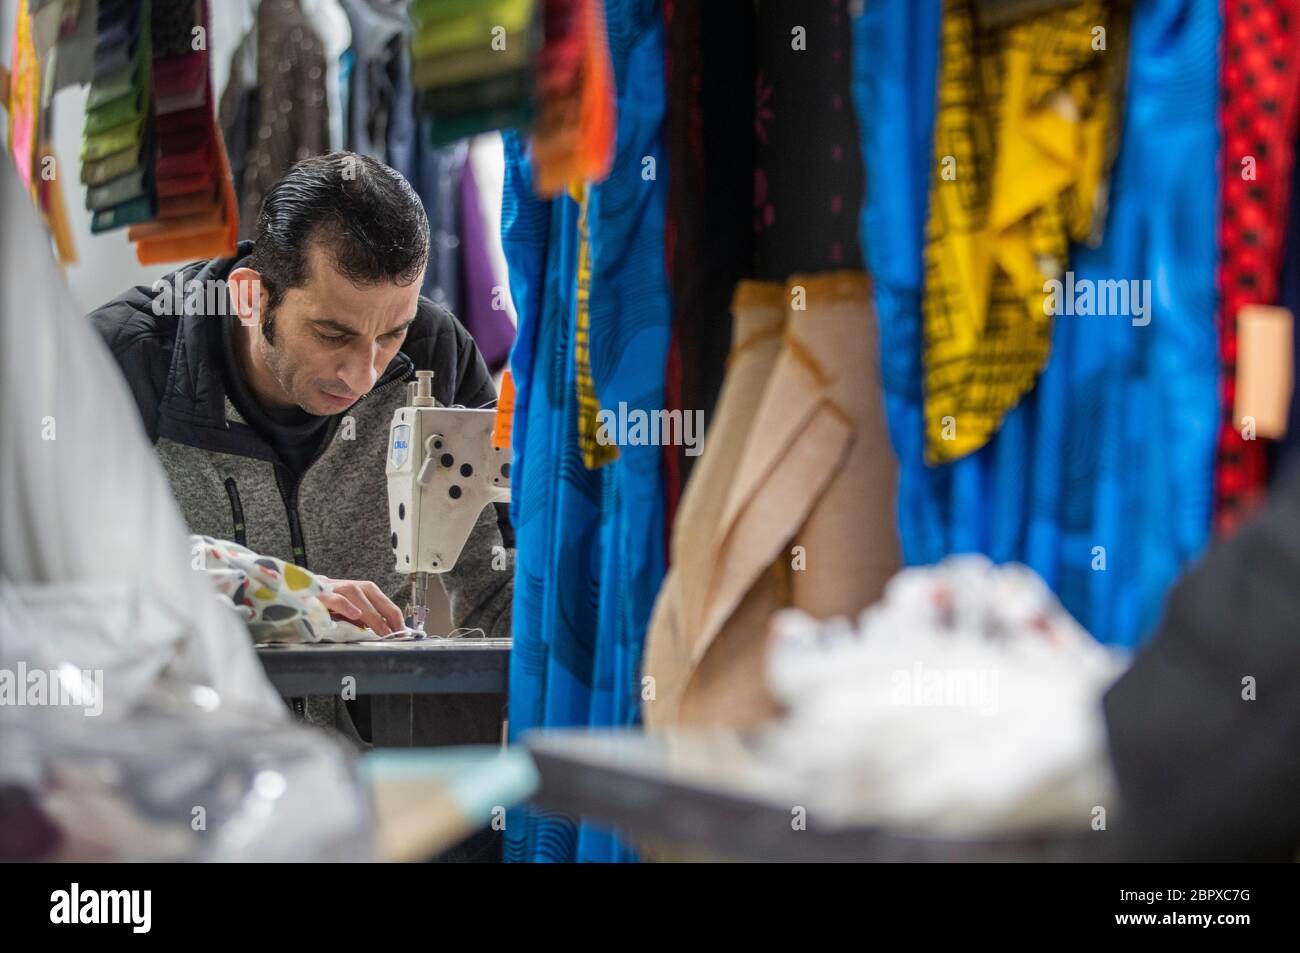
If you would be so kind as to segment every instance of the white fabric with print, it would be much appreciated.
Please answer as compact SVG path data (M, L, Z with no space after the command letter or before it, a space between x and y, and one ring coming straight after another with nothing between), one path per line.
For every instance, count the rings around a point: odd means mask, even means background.
M331 584L324 578L278 558L260 555L239 544L194 534L191 538L192 565L206 575L219 594L241 614L256 642L307 643L372 641L380 638L373 630L333 617L319 599L320 594L331 592Z

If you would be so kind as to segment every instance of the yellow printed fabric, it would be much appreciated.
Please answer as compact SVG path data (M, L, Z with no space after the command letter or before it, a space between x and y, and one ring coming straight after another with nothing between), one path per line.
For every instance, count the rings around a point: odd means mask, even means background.
M590 315L591 261L587 219L590 189L585 184L571 188L570 192L580 204L578 228L578 254L574 346L576 382L579 414L579 446L585 466L589 469L596 469L618 458L617 446L613 443L614 434L605 434L603 441L599 419L599 401L595 391L590 358Z
M999 29L979 29L971 0L945 0L929 217L926 236L923 341L927 462L934 466L973 453L990 440L1006 415L1033 385L1048 357L1052 320L1045 312L1045 281L1064 275L1070 242L1088 240L1099 228L1110 153L1116 77L1124 74L1125 45L1108 36L1110 3L1086 0L1040 12Z

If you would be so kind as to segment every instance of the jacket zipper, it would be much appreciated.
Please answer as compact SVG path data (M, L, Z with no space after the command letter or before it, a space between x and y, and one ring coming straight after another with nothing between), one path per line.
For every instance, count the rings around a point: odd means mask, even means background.
M291 540L293 563L305 569L309 569L305 549L305 543L296 508L297 487L289 488L285 469L278 463L272 464L278 488L285 506Z
M243 509L236 481L232 476L223 481L230 501L234 531L234 542L241 546L247 546L246 528Z
M280 465L274 464L277 483L287 510L294 562L305 569L309 569L298 509L298 495L301 482L311 468L327 450L337 433L340 418L335 418L316 452L308 463L291 489L287 487L287 480ZM374 395L403 383L407 375L404 374L397 378L373 389L360 397L354 406Z

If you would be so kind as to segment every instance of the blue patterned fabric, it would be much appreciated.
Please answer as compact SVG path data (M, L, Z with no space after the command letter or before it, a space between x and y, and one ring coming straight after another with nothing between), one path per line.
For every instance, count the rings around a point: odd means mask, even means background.
M1197 556L1209 538L1215 425L1218 409L1214 308L1219 14L1214 0L1138 0L1133 15L1122 147L1112 174L1109 216L1100 248L1077 248L1070 266L1078 279L1146 279L1151 281L1151 322L1141 327L1122 317L1057 317L1051 356L1036 388L1006 419L996 438L976 454L943 468L923 464L920 313L922 261L938 51L940 0L869 0L855 23L854 78L867 173L862 242L875 285L889 425L900 464L899 519L906 562L931 563L950 553L972 551L1028 564L1054 588L1068 609L1101 641L1133 646L1147 636L1157 621L1165 594L1180 569Z
M539 727L630 725L639 719L639 668L645 632L665 567L661 449L656 446L620 446L617 460L593 471L584 466L578 444L578 407L574 349L579 205L568 195L544 202L531 192L532 172L520 137L507 133L502 232L520 330L511 359L516 388L512 514L517 543L509 708L510 742ZM670 331L670 308L663 247L668 178L661 139L664 99L662 27L657 2L608 0L605 10L619 106L615 163L609 179L591 189L588 217L591 262L590 335L592 376L601 408L651 411L664 406L664 379ZM627 861L636 856L609 833L555 814L520 808L506 819L507 861ZM648 177L647 157L655 158L654 178Z

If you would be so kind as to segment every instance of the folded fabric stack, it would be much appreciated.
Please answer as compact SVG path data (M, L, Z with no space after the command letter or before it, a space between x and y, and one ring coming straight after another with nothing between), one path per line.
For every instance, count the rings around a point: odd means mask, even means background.
M151 91L151 29L150 0L104 0L98 5L93 75L83 131L82 170L81 180L87 187L86 208L93 213L91 229L95 234L152 219L157 211L154 190L154 152L151 141L150 105Z
M534 65L541 42L540 3L536 0L413 0L409 8L411 23L412 83L416 90L416 111L432 118L432 144L447 143L493 129L526 125L533 114Z
M152 73L156 167L157 219L132 226L127 237L137 244L137 256L142 264L228 255L234 252L238 226L236 204L228 162L215 122L207 45L209 24L206 0L152 0Z
M106 0L98 5L94 74L87 105L81 179L87 187L86 205L93 214L91 231L97 233L127 226L141 264L233 254L237 232L237 212L226 154L215 125L207 49L208 15L206 0Z
M770 689L789 712L763 736L765 755L795 771L818 796L817 810L825 819L965 835L1048 827L1087 833L1098 821L1097 808L1114 804L1100 697L1124 669L1125 659L1098 644L1072 619L1037 575L1022 565L995 566L982 556L956 556L936 566L904 570L890 581L882 600L853 620L820 621L793 609L774 615L765 672Z
M574 181L603 181L612 163L616 117L613 78L605 27L603 0L545 0L545 40L539 59L538 83L539 115L533 134L534 188L540 196L554 196Z

